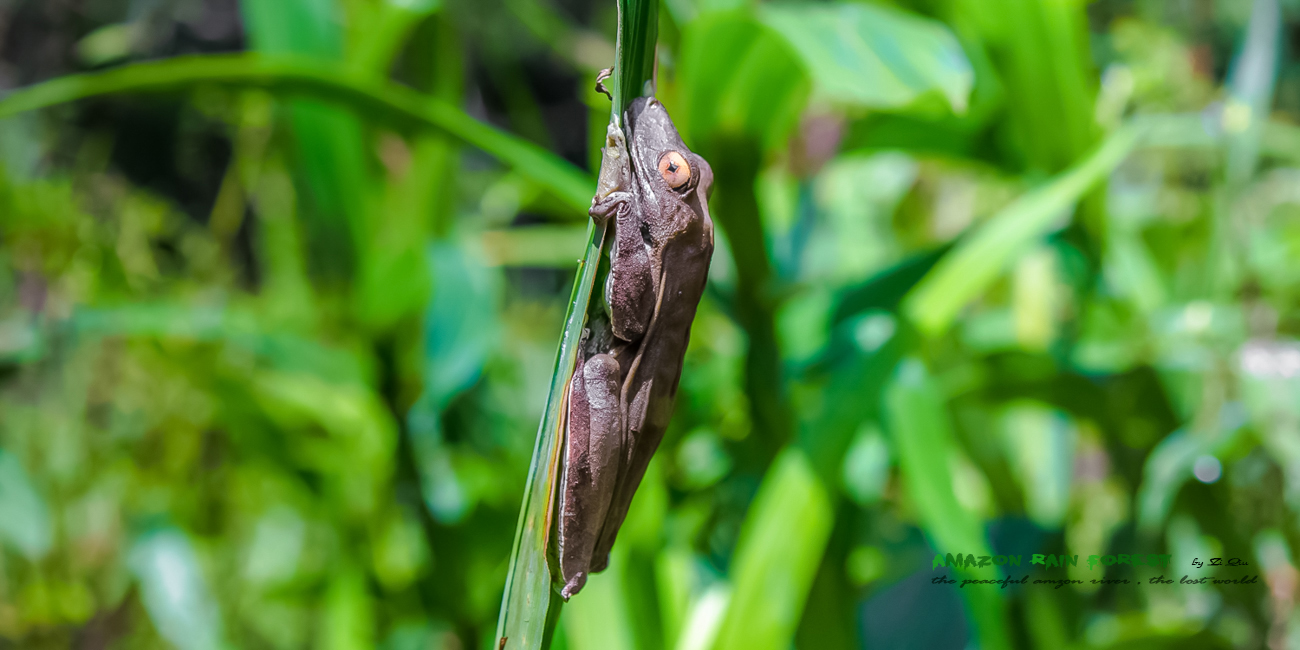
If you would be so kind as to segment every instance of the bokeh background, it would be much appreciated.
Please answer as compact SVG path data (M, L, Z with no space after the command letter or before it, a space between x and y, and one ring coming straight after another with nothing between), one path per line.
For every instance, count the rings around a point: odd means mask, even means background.
M931 0L756 3L739 0L664 0L660 13L659 92L689 145L712 163L718 244L686 360L675 417L620 536L611 567L564 608L553 647L575 650L941 648L1300 648L1293 549L1300 543L1300 3L1289 0ZM491 648L516 522L576 265L588 236L585 210L610 105L591 88L597 70L614 62L615 0L0 0L0 88L49 84L0 104L0 648L382 648L389 650ZM1079 553L1081 565L1042 576L1085 579L1065 589L931 586L934 553ZM1087 554L1173 553L1172 576L1192 573L1192 557L1248 560L1257 585L1091 585ZM1144 580L1160 572L1143 567L1110 574Z

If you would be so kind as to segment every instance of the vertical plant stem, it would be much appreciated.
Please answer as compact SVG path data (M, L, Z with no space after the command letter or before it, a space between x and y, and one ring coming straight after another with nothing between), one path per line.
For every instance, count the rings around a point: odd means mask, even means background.
M612 78L612 121L621 125L621 116L636 97L654 95L655 46L657 42L658 8L659 0L617 0L619 20L616 60Z
M545 411L539 427L522 504L496 634L498 650L536 650L550 647L562 602L555 587L547 552L563 445L562 414L567 387L574 368L578 344L594 290L601 301L599 274L601 258L607 256L605 228L596 228L594 222L589 228L589 237L584 260L580 262L551 379ZM653 94L654 53L657 36L658 0L618 0L619 20L616 60L611 82L613 99L611 121L623 127L621 116L633 98Z

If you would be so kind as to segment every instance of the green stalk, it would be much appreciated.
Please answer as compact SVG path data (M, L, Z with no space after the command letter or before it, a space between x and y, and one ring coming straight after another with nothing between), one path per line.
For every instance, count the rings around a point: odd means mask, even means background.
M619 23L616 50L616 62L611 81L612 107L611 120L621 125L621 117L633 99L642 96L653 96L655 92L654 80L655 50L657 41L658 9L659 0L617 0Z
M563 601L559 595L559 577L551 574L553 564L548 561L548 539L555 527L553 519L562 464L563 440L561 409L566 404L565 393L576 362L577 348L595 290L598 301L604 299L600 292L608 265L606 228L596 228L594 222L590 225L586 255L579 264L551 379L546 406L537 435L517 528L496 634L498 650L533 650L549 648ZM657 33L658 0L617 0L619 13L616 59L610 86L612 97L611 121L626 129L620 117L634 98L654 94L654 56Z

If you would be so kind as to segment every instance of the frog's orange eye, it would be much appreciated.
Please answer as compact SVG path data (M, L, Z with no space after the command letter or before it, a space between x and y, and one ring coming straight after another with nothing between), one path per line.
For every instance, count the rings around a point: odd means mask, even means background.
M678 151L670 151L663 154L658 161L658 169L662 177L672 189L679 189L685 186L691 179L691 169L684 157Z

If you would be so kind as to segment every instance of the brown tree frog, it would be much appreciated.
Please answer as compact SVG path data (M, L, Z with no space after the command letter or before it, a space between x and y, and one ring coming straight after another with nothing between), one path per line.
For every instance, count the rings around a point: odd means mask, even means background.
M601 225L613 222L605 303L584 329L568 394L559 507L557 555L565 600L582 589L589 574L607 567L610 550L636 490L665 431L672 414L690 329L706 280L715 238L706 200L714 177L707 161L687 149L664 107L654 97L635 99L623 116L627 135L615 124L610 124L597 193L588 214Z

